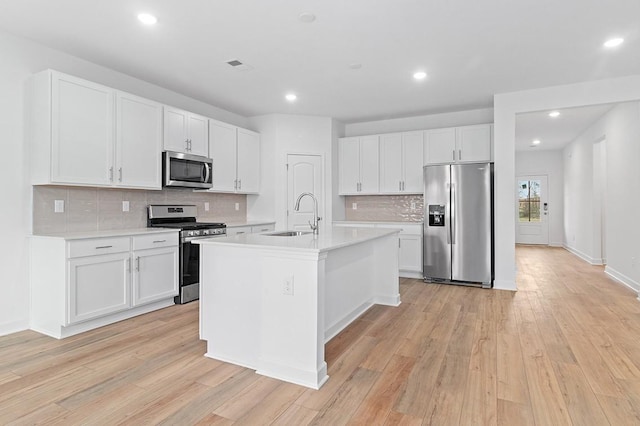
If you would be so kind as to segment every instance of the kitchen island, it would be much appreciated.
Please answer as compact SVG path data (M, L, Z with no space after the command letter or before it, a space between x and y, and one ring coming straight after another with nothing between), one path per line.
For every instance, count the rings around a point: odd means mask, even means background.
M345 228L336 227L320 231L319 236L309 233L297 236L275 236L270 233L237 235L232 237L198 240L201 249L200 337L208 342L206 356L253 369L260 374L317 389L328 379L324 350L324 344L374 304L396 306L400 305L398 266L398 231L389 229Z

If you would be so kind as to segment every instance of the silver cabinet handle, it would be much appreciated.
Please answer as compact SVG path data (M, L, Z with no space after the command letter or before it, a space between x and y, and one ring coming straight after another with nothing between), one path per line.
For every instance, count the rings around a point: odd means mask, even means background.
M458 155L460 161L461 159L462 161L461 150L458 150L459 156Z
M119 176L119 182L122 182L122 168L121 166L118 170Z
M166 242L166 240L154 240L153 243L161 243Z
M244 234L247 232L243 231L238 231L240 232L236 232L236 235Z
M238 188L238 183L237 179L235 180L234 181L234 190L237 190Z
M136 258L136 271L139 271L140 269L140 258L138 255Z
M399 191L402 191L402 181L399 181Z
M113 181L114 174L114 169L115 168L111 167L109 169L109 179L112 183Z
M452 151L452 160L454 161L456 160L455 149Z
M241 190L241 179L239 179L238 182L238 190Z
M100 246L94 247L97 249L104 249L111 248L114 246L110 245L105 245L107 246Z

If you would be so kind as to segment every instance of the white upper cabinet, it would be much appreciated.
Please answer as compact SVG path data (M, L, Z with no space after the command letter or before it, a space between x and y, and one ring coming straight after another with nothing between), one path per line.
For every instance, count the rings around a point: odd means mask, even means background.
M249 130L238 128L237 139L237 166L238 192L245 193L258 193L260 180L260 135Z
M379 137L377 136L355 137L341 138L339 141L339 174L340 194L356 194L360 195L369 194L375 194L379 192Z
M42 136L38 143L37 150L45 149L51 153L51 164L42 170L50 171L50 179L52 183L110 185L113 172L114 91L107 87L55 72L46 72L39 75L37 85L39 101L43 103L40 117L36 117L36 126L50 126L50 135L47 128L37 129ZM51 104L46 105L49 99Z
M176 108L164 106L164 150L178 152L209 157L209 151L208 118Z
M152 101L122 92L116 92L116 146L115 179L120 186L156 189L161 187L161 170L162 106Z
M422 177L423 157L423 131L411 132L392 134L388 134L380 136L380 152L381 156L380 169L380 193L422 193L423 189Z
M210 151L213 162L213 168L212 172L213 184L211 191L218 192L253 193L259 193L260 173L260 135L255 132L214 120L209 120L210 146Z
M457 130L458 154L458 162L474 162L491 161L492 157L491 153L492 143L492 125L491 124L480 125L460 127Z
M457 163L491 161L492 133L492 125L488 124L451 128L427 130L425 142L424 160L424 164Z
M31 171L33 184L53 184L127 187L153 189L161 189L160 162L161 136L161 109L159 104L100 85L54 71L46 70L32 77L30 89L30 106Z

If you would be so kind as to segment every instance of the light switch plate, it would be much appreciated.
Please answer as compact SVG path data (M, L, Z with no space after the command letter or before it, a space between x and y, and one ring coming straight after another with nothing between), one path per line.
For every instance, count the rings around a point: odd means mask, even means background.
M129 201L123 201L122 204L122 211L125 212L129 212L130 206L130 205Z
M240 206L239 203L235 203L235 210L238 211L240 210Z
M354 202L352 204L352 210L357 210L357 204L358 203Z
M54 212L57 213L63 213L64 211L64 200L54 200Z
M204 209L205 211L209 211L210 210L210 206L209 202L204 202Z

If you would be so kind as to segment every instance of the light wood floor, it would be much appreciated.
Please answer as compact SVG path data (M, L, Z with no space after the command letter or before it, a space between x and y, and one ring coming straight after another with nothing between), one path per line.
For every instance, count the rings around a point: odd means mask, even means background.
M0 338L0 424L228 424L417 425L421 424L464 425L623 425L640 424L640 303L633 292L605 277L602 268L588 265L561 248L518 247L518 293L441 285L426 285L416 280L401 280L402 305L397 308L375 306L327 345L326 354L331 378L321 390L315 391L257 375L252 371L203 357L205 344L198 340L197 303L173 307L59 341L28 331Z

